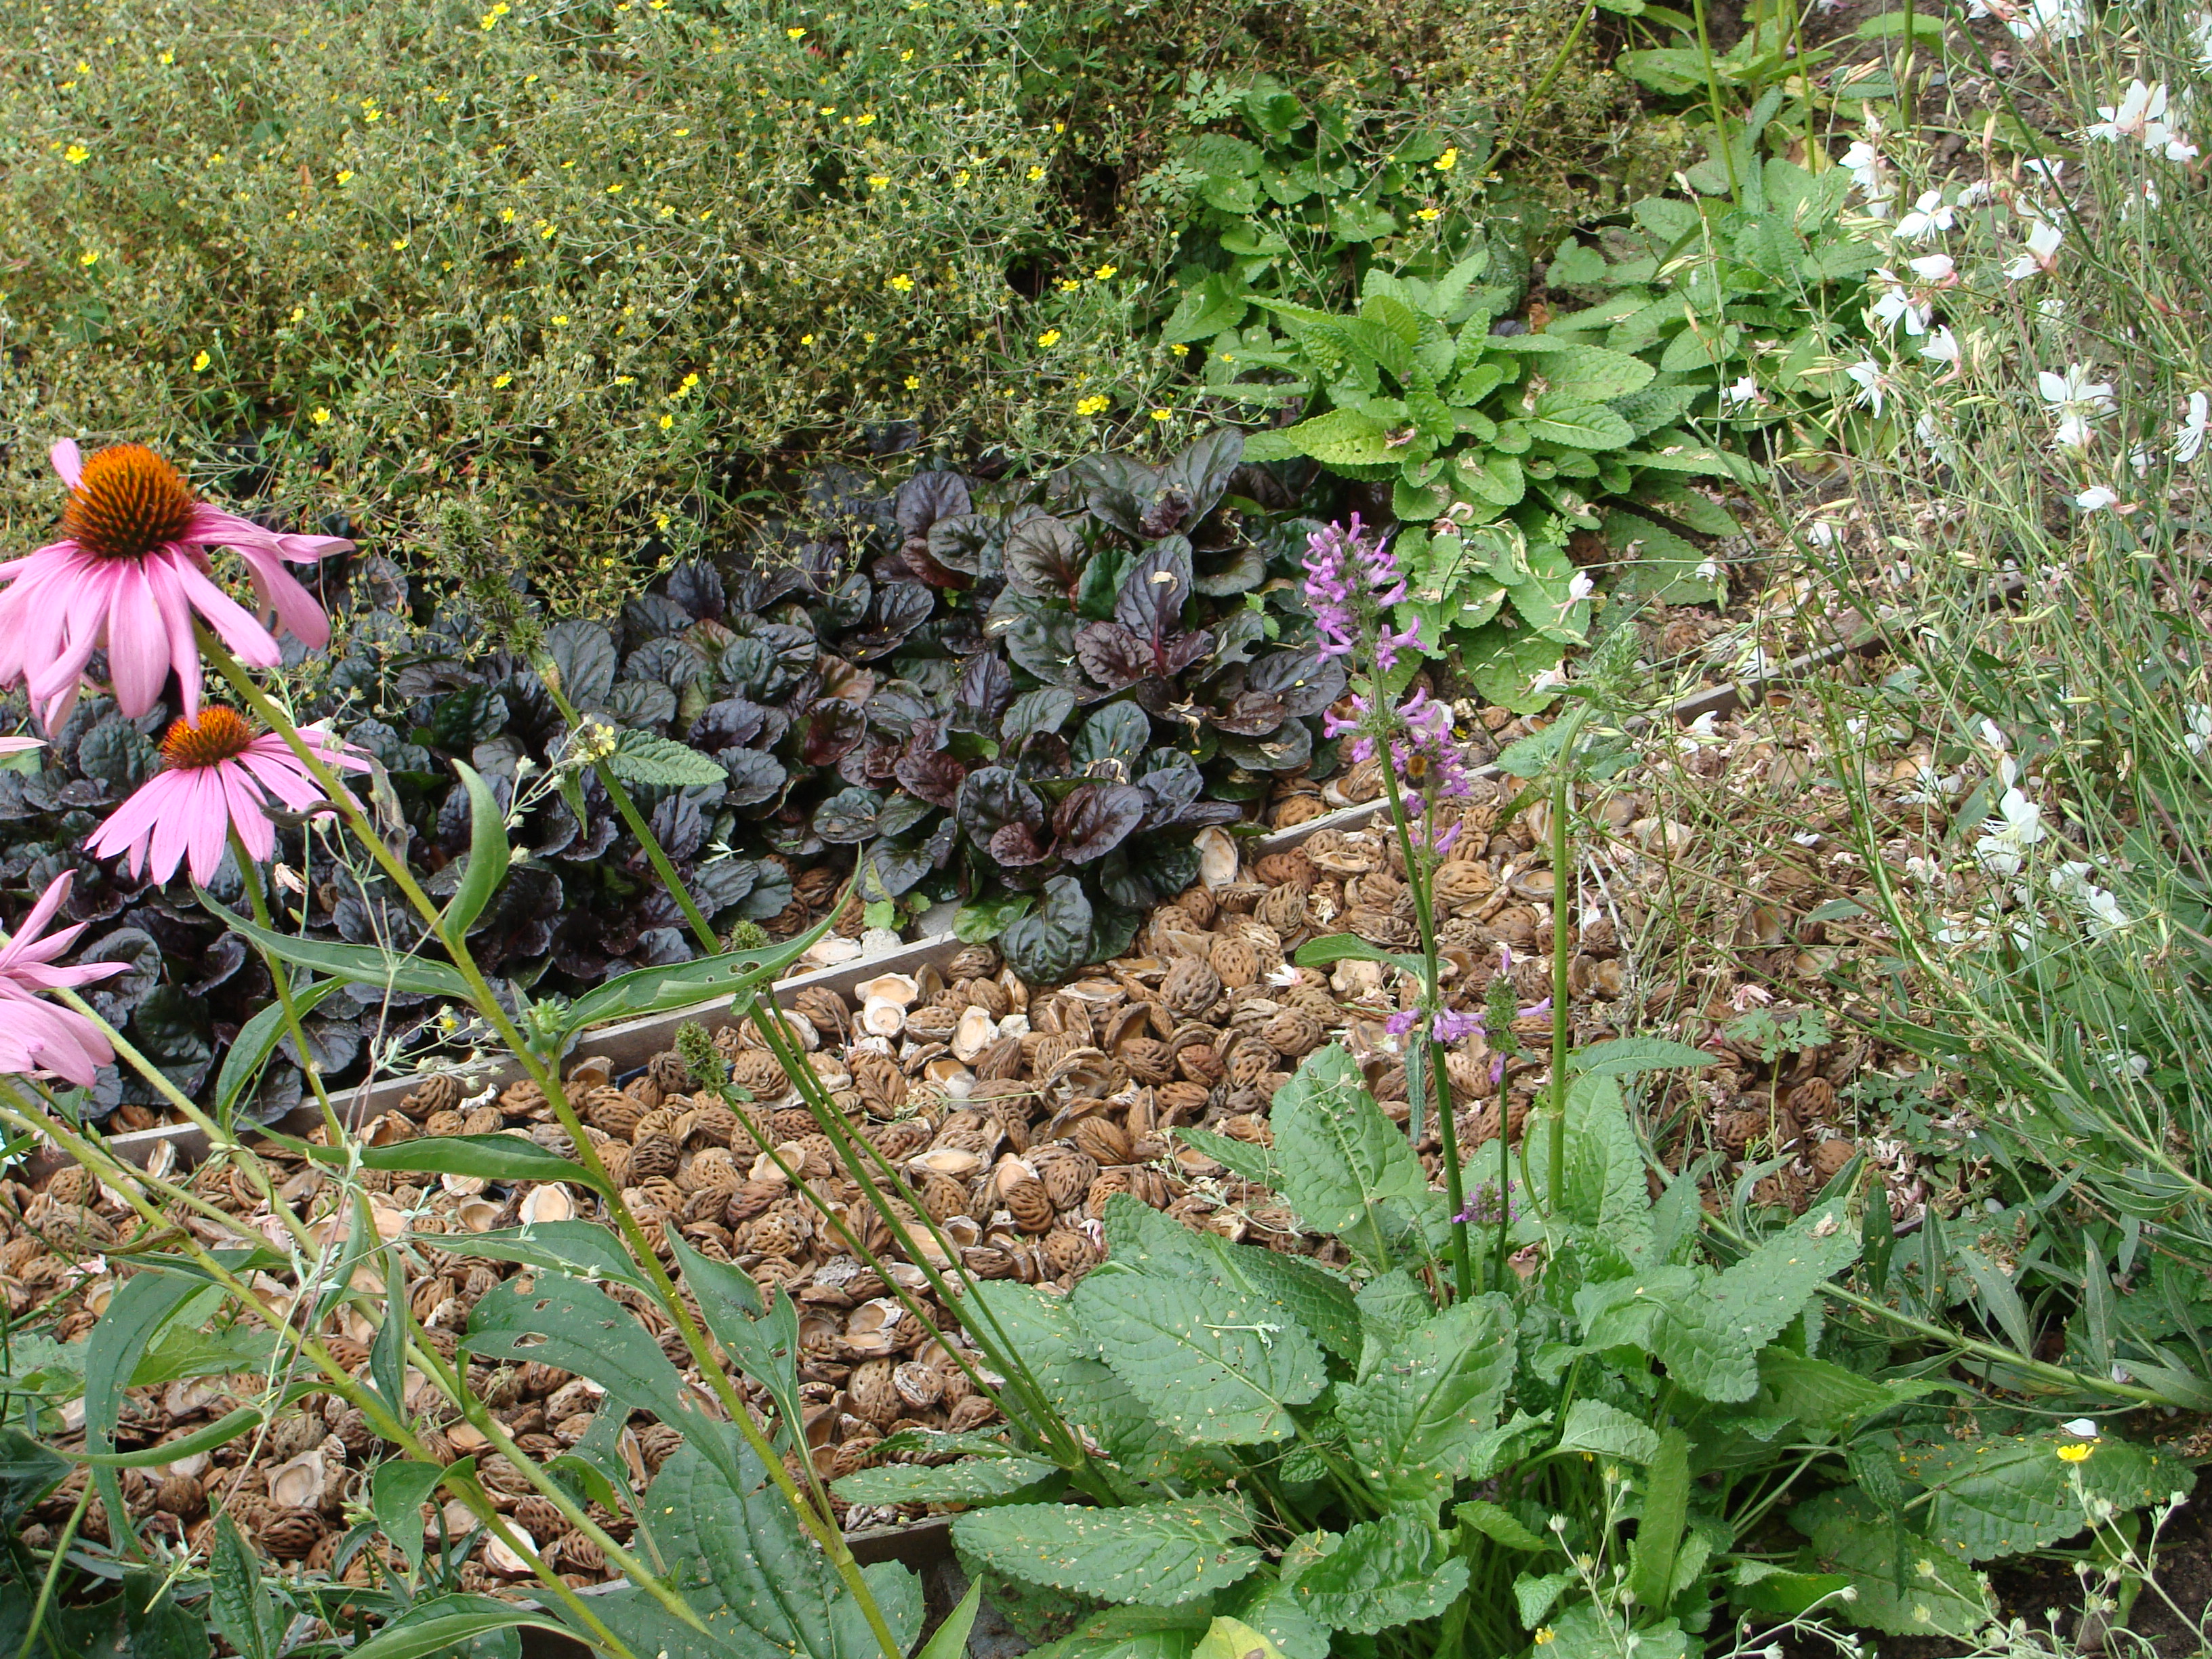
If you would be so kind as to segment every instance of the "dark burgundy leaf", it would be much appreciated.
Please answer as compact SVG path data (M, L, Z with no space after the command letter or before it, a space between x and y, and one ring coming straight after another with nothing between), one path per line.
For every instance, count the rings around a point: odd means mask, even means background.
M721 578L712 564L696 559L677 566L667 578L668 595L696 618L720 618L724 612L725 599Z
M1052 848L1039 843L1035 834L1028 825L1018 823L1005 825L992 834L988 843L988 849L992 858L1001 866L1018 868L1042 864L1053 856Z
M976 843L987 842L996 830L1006 825L1019 823L1042 828L1046 815L1043 803L1036 792L1004 767L985 767L970 773L960 787L955 811L963 830Z
M932 860L925 849L900 848L885 842L878 842L870 849L863 863L860 886L863 898L871 902L896 897L905 893L928 873Z
M1077 658L1085 673L1096 683L1111 691L1136 684L1156 674L1155 659L1146 641L1119 623L1091 623L1077 630L1074 641Z
M1192 592L1189 544L1179 537L1170 537L1149 550L1132 567L1115 599L1115 621L1146 641L1160 641L1181 633L1181 611Z
M1042 681L1079 690L1087 688L1076 663L1075 623L1066 613L1056 611L1040 616L1018 615L1004 635L1007 653L1014 663Z
M1055 812L1054 822L1061 855L1073 863L1094 861L1119 845L1141 823L1151 805L1151 798L1143 791L1126 783L1085 784L1068 796Z
M1226 707L1215 711L1208 716L1211 723L1222 731L1246 736L1262 736L1273 732L1287 716L1287 710L1281 698L1269 692L1248 690L1237 694Z
M1042 516L1025 520L1009 532L1003 552L1007 581L1015 591L1036 598L1073 602L1085 561L1074 529L1056 517Z
M932 817L937 809L933 805L911 793L899 792L892 793L884 805L878 820L878 833L885 836L896 836L906 833Z
M1245 678L1248 689L1273 693L1280 698L1288 717L1304 717L1316 714L1342 695L1346 679L1341 659L1318 659L1312 650L1284 650L1261 656L1252 663Z
M965 514L971 511L970 493L965 478L953 471L917 473L900 486L894 499L893 515L898 527L910 536L925 535L939 519Z
M955 806L967 771L960 760L941 750L917 750L910 747L896 763L895 775L900 785L910 793L935 806L950 808Z
M957 689L954 724L960 730L985 733L996 732L1000 719L1014 699L1012 670L994 653L971 657L960 676Z
M998 942L1014 971L1032 984L1045 985L1062 981L1094 959L1094 915L1090 900L1075 878L1062 876L1047 882L1038 909L1012 922Z
M799 750L800 759L810 767L832 766L860 743L867 730L866 717L860 704L840 699L823 699L814 703L805 716Z
M815 810L811 823L813 832L823 841L833 843L852 843L866 840L875 832L880 801L872 792L860 788L846 788L822 802Z
M1002 568L1002 553L998 544L1001 521L991 514L972 514L944 518L931 526L927 537L926 551L939 564L969 578L998 574Z
M928 617L935 607L935 595L930 587L919 581L891 581L877 589L866 624L849 641L846 654L856 660L871 660L894 649Z
M690 726L686 739L690 746L713 753L732 748L764 746L769 714L764 708L744 698L732 698L710 704Z
M1074 710L1075 700L1072 693L1060 687L1046 687L1016 697L1005 710L1000 736L1001 742L1011 747L1036 734L1059 731Z
M1188 514L1193 521L1208 513L1226 489L1241 461L1244 447L1244 433L1232 426L1223 426L1201 437L1161 469L1162 483L1183 494L1188 501Z

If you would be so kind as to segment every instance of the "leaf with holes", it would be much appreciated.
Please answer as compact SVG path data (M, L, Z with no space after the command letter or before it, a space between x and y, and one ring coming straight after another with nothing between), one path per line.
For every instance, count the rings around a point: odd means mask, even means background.
M1451 1553L1449 1540L1421 1514L1400 1510L1350 1528L1331 1553L1300 1574L1296 1587L1296 1606L1333 1630L1366 1635L1439 1613L1467 1589L1468 1563Z
M1218 1495L1180 1503L1139 1504L1105 1510L1053 1504L1009 1505L963 1514L953 1523L953 1539L961 1550L1012 1577L1116 1603L1174 1607L1235 1583L1261 1565L1258 1552L1232 1542L1249 1531L1250 1520L1241 1498Z
M1283 1195L1307 1225L1317 1231L1336 1234L1376 1266L1389 1266L1392 1238L1403 1229L1406 1218L1386 1215L1386 1206L1401 1205L1416 1213L1430 1199L1425 1178L1411 1146L1369 1095L1358 1066L1341 1046L1332 1044L1309 1055L1291 1080L1275 1095L1271 1115Z
M1455 1304L1406 1334L1357 1384L1338 1385L1336 1415L1346 1431L1350 1449L1367 1480L1388 1498L1410 1500L1442 1498L1470 1468L1482 1434L1494 1426L1498 1405L1512 1372L1516 1351L1514 1316L1504 1297L1489 1294Z

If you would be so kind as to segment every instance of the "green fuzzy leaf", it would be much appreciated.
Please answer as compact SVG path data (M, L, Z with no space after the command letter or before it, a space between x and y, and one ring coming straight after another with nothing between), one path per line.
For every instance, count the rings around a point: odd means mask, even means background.
M1272 1108L1276 1158L1283 1176L1282 1194L1308 1226L1338 1236L1378 1267L1389 1266L1389 1241L1403 1222L1383 1213L1385 1206L1397 1204L1416 1212L1430 1198L1425 1176L1407 1140L1370 1097L1358 1067L1341 1046L1332 1044L1306 1057L1291 1083L1277 1092Z
M666 1423L683 1426L698 1421L680 1374L630 1310L588 1284L556 1273L537 1275L528 1291L519 1291L512 1279L496 1286L477 1304L459 1346L466 1352L518 1364L532 1359L597 1382L608 1391L607 1409L651 1411Z
M1535 1630L1565 1589L1574 1582L1573 1574L1561 1571L1540 1576L1524 1572L1516 1576L1512 1585L1519 1620L1525 1628Z
M1997 1613L1986 1580L1966 1564L1913 1532L1900 1532L1863 1493L1829 1493L1792 1511L1791 1523L1810 1538L1822 1565L1849 1577L1856 1593L1848 1609L1850 1621L1888 1634L1969 1640Z
M1781 1346L1771 1346L1759 1353L1758 1365L1760 1380L1779 1411L1814 1430L1838 1431L1866 1418L1942 1389L1940 1384L1914 1378L1881 1382L1825 1361L1798 1355Z
M963 1513L952 1524L958 1548L1010 1577L1115 1603L1175 1607L1236 1583L1261 1565L1258 1552L1231 1543L1249 1532L1251 1521L1241 1498L1217 1496L1184 1502L1139 1504L1109 1510L1057 1504L1010 1505Z
M1537 368L1553 395L1588 404L1601 404L1641 391L1653 381L1656 370L1638 357L1592 345L1577 343L1544 357Z
M1685 1043L1656 1037L1635 1036L1600 1042L1572 1052L1568 1061L1571 1069L1578 1075L1608 1077L1631 1076L1662 1069L1698 1069L1720 1063L1717 1055Z
M1617 592L1670 604L1716 603L1722 592L1717 576L1700 574L1708 556L1680 536L1638 515L1616 509L1606 514L1601 532L1607 541L1630 558L1617 572Z
M1210 1622L1202 1606L1177 1608L1137 1607L1109 1609L1093 1615L1061 1639L1030 1650L1030 1659L1188 1659Z
M973 1457L939 1466L893 1463L855 1472L834 1482L835 1495L848 1503L868 1504L896 1504L914 1502L973 1504L1012 1496L1059 1474L1052 1464L1012 1453L1001 1457Z
M1577 451L1600 451L1624 447L1634 441L1633 430L1621 416L1599 404L1583 403L1547 393L1538 399L1534 410L1522 422L1531 440Z
M1558 1659L1618 1659L1632 1640L1637 1659L1686 1659L1689 1639L1673 1619L1666 1619L1631 1633L1594 1603L1585 1600L1568 1608L1558 1617L1552 1628L1552 1638L1541 1651Z
M1971 1563L2025 1553L2081 1529L2082 1505L2073 1492L2073 1475L2078 1471L2083 1492L2126 1510L2151 1506L2191 1486L2193 1475L2185 1465L2160 1453L2108 1437L2091 1443L2087 1458L2070 1465L2057 1454L2076 1444L2067 1436L1989 1437L1977 1441L1903 1446L1897 1455L1903 1476L1931 1492L1922 1525L1936 1547Z
M1174 1127L1175 1136L1244 1180L1273 1189L1279 1186L1279 1176L1271 1148L1257 1143L1237 1140L1213 1132L1185 1126Z
M659 788L726 785L730 775L720 762L682 743L635 728L621 730L615 751L604 764L624 781Z
M1365 1478L1391 1499L1432 1499L1448 1493L1453 1482L1468 1474L1479 1436L1494 1426L1498 1407L1511 1376L1516 1354L1514 1316L1504 1297L1489 1294L1455 1304L1406 1334L1357 1384L1339 1385L1335 1412Z
M1807 1214L1705 1285L1696 1296L1672 1306L1659 1328L1655 1349L1675 1381L1709 1400L1723 1402L1752 1399L1759 1389L1758 1353L1799 1313L1828 1279L1856 1260L1860 1243L1859 1230L1844 1225L1839 1201L1833 1200Z
M1545 1539L1526 1527L1511 1513L1497 1504L1481 1499L1458 1504L1452 1512L1460 1524L1510 1548L1526 1553L1541 1553L1550 1547Z
M1557 1449L1562 1452L1584 1451L1596 1456L1620 1457L1640 1464L1650 1464L1661 1449L1660 1435L1643 1420L1601 1401L1586 1397L1574 1401L1564 1423Z
M1364 1635L1440 1613L1468 1585L1468 1562L1451 1553L1448 1538L1420 1515L1401 1510L1352 1527L1330 1554L1299 1575L1295 1589L1297 1605L1316 1620L1334 1630Z
M1070 1298L1085 1332L1102 1346L1107 1365L1151 1405L1158 1420L1188 1441L1205 1443L1248 1443L1286 1439L1295 1430L1287 1408L1312 1400L1328 1383L1321 1353L1312 1336L1276 1310L1221 1285L1133 1271L1109 1262L1085 1278Z
M1384 442L1389 429L1384 422L1355 410L1340 409L1328 411L1290 427L1248 435L1243 458L1248 461L1281 460L1306 455L1326 465L1396 463L1401 455Z
M210 1561L208 1627L224 1638L242 1659L277 1659L284 1632L271 1595L261 1577L258 1561L229 1514L219 1516ZM421 1553L422 1529L418 1517L413 1517L416 1558Z
M1297 947L1291 958L1298 966L1325 967L1346 959L1376 962L1416 974L1423 970L1421 958L1407 953L1385 951L1352 934L1331 934L1310 940Z
M1205 341L1240 325L1250 307L1248 299L1224 273L1212 273L1197 287L1185 289L1173 314L1164 326L1160 343L1170 345Z

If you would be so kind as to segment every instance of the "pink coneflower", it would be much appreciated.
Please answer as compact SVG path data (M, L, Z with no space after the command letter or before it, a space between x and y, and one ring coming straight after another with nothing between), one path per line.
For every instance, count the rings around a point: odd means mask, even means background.
M274 855L274 826L264 808L269 795L296 811L325 806L323 791L280 736L256 730L233 708L212 705L173 723L161 745L165 769L133 793L85 845L100 858L126 854L132 874L143 872L150 863L155 880L167 883L187 858L192 879L202 885L212 879L222 860L229 830L235 828L249 855L262 862ZM320 730L309 727L300 734L327 765L366 771L370 763Z
M25 752L45 746L42 740L21 735L0 735L0 757Z
M0 947L0 1073L52 1073L82 1087L92 1087L99 1067L113 1060L112 1050L95 1026L84 1017L42 1000L40 992L88 983L121 972L126 963L102 963L64 969L49 965L74 943L86 924L76 924L44 939L39 937L68 897L75 875L69 871L50 883L15 936Z
M277 642L268 629L210 580L207 548L228 545L245 559L257 596L286 629L313 647L328 642L328 618L283 562L312 562L353 546L340 538L279 534L198 501L177 469L142 445L118 445L82 460L76 444L64 440L51 450L52 462L70 491L60 540L0 568L0 687L24 679L44 724L52 731L68 715L92 652L106 647L117 702L126 716L143 715L161 698L170 671L178 672L185 714L197 710L200 678L191 614L198 611L243 662L268 668L282 661Z

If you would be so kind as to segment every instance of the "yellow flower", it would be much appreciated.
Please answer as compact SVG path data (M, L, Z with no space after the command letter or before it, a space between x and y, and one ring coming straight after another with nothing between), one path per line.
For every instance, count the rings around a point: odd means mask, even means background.
M854 125L864 127L872 125L876 118L872 112L868 112L855 118Z
M508 14L511 9L503 0L496 3L478 19L481 30L489 31L495 26L500 18Z
M621 193L623 188L623 184L616 183L606 187L606 193L611 195Z
M786 29L787 38L793 42L802 40L808 32L804 27L792 27Z
M868 176L867 182L872 189L879 191L887 187L891 181L888 175L875 174Z
M94 250L88 250L80 256L80 265L89 267L96 264L100 257L99 253Z
M1424 208L1415 211L1415 216L1425 222L1434 222L1439 216L1439 210L1434 208Z
M556 227L550 223L546 223L540 227L539 233L542 240L551 240L556 234Z
M501 222L509 224L514 222L516 216L514 208L510 207L501 210L500 216Z
M511 383L512 376L510 372L502 372L495 378L491 383L494 389L502 389Z
M158 56L158 62L164 66L172 65L174 61L174 55L173 51L164 50Z
M319 426L328 424L332 416L326 407L318 407L312 412L311 418L314 423Z
M1037 337L1036 343L1039 347L1048 349L1057 344L1062 337L1061 331L1056 329L1049 329Z
M1459 155L1456 147L1449 147L1433 162L1434 170L1443 173L1449 173L1455 167Z
M2094 1448L2091 1443L2075 1443L2057 1446L2056 1454L2060 1460L2070 1463L2077 1464L2086 1461L2091 1455Z
M1064 134L1066 131L1066 123L1062 121L1054 121L1053 130L1055 135Z
M305 313L304 306L299 306L295 307L289 318L290 322L295 324L303 319Z
M634 383L635 376L628 374L616 376L614 384L617 386L627 386Z
M803 346L811 346L815 343L816 336L811 332L802 336L799 343Z
M875 331L871 331L864 332L863 337L864 343L873 345L877 341L878 336Z
M968 169L963 168L956 173L954 182L957 188L967 185L970 180L971 175Z
M351 169L341 169L335 176L337 183L341 185L348 185L355 175Z
M910 391L918 389L921 384L920 379L916 376L909 374L904 378L903 383L904 388Z
M675 206L664 204L659 209L659 216L664 219L674 216L677 211Z
M71 165L81 164L89 158L90 151L84 146L79 143L71 143L65 151L65 160Z
M1103 281L1110 279L1117 274L1118 267L1109 264L1102 265L1095 270L1094 275L1097 279Z
M204 373L210 365L212 360L210 353L204 349L198 353L191 365L193 371L197 373Z
M565 326L568 325L570 319L567 313L558 313L552 317L551 321L555 326Z
M409 238L402 236L393 239L390 245L392 250L395 252L403 251L409 246Z
M1187 343L1178 343L1171 345L1170 349L1173 355L1179 358L1185 356L1188 354L1189 348Z
M664 430L672 429L673 423L673 418L672 415L663 414L659 420L659 428Z
M1028 169L1026 176L1029 181L1034 182L1041 180L1045 177L1045 170L1042 166L1033 165Z
M898 274L890 279L889 285L891 289L902 294L910 291L914 286L913 278L904 274Z
M690 136L690 129L687 127L673 130L673 136L682 137Z
M1109 406L1109 399L1103 395L1094 395L1080 399L1076 405L1076 411L1079 415L1088 416L1103 412Z
M687 391L699 384L700 377L696 373L689 373L684 377L681 384L682 389Z
M1062 278L1056 281L1056 287L1062 291L1073 291L1080 288L1079 280L1070 278Z
M835 106L820 106L817 109L817 113L825 116L836 114L838 107Z
M913 52L910 48L902 51L900 55L900 61L908 62L911 60L913 56Z
M1534 1641L1536 1645L1547 1644L1555 1639L1555 1632L1552 1627L1547 1626L1540 1627L1534 1633Z
M1167 408L1156 407L1150 411L1150 417L1156 422L1165 422L1172 418L1172 410Z

